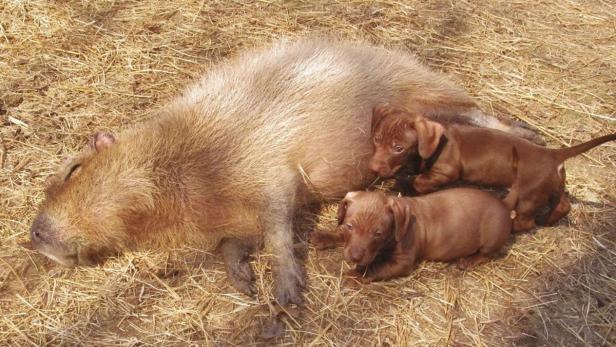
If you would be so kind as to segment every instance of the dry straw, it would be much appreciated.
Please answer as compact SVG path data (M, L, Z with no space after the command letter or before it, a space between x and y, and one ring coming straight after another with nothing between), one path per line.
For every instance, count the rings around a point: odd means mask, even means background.
M309 33L330 33L347 38L363 38L385 45L409 48L432 67L452 74L490 113L515 117L536 126L552 146L573 143L616 131L616 15L612 1L509 1L305 1L273 2L267 1L48 1L4 0L0 6L0 345L243 345L261 342L256 335L263 320L268 317L271 285L267 253L255 258L259 299L250 299L232 290L217 257L192 249L160 253L134 252L110 261L98 268L60 269L20 244L28 239L28 226L41 199L44 179L65 156L78 150L95 130L116 130L146 118L180 88L216 62L243 49L283 35L297 36ZM503 253L503 258L465 273L445 264L424 263L409 278L352 289L341 286L340 273L347 268L338 251L318 252L311 249L305 262L309 279L305 310L295 321L287 320L287 335L274 342L290 345L400 346L409 345L462 345L493 346L516 345L616 345L616 145L612 142L568 162L568 187L575 203L571 215L556 226L518 236ZM326 206L317 217L320 227L332 227L335 206Z

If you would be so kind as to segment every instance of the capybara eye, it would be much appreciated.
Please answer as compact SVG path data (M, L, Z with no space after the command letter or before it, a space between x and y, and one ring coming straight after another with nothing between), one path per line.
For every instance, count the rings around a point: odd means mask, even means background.
M353 226L351 225L353 224L348 223L344 226L349 230L351 230Z
M393 145L393 151L396 153L400 153L404 151L404 147L403 147L399 145Z
M64 180L67 181L81 166L81 164L74 164L70 169Z
M374 231L374 235L377 237L383 236L381 235L383 234L382 230L378 229Z

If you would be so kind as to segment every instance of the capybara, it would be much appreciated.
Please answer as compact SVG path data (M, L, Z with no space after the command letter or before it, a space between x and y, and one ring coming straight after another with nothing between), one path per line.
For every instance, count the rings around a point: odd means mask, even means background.
M214 67L182 94L169 102L150 120L132 127L116 135L101 133L95 135L88 148L64 165L50 181L44 201L31 229L32 241L42 253L66 265L89 264L127 249L196 243L205 247L219 244L233 284L243 292L250 293L253 273L245 258L245 239L263 236L265 245L275 256L276 297L280 304L301 302L302 270L293 252L293 218L306 204L341 197L348 191L365 187L374 177L367 166L372 150L370 142L370 121L373 107L380 101L419 111L435 119L497 128L541 142L535 133L511 121L502 122L481 112L474 101L445 77L424 67L409 53L381 48L358 42L317 39L282 40L265 49L255 49Z
M498 130L472 127L461 125L444 125L425 118L419 114L402 110L385 104L380 104L374 109L373 120L373 134L374 152L369 165L372 170L383 177L392 176L409 157L419 156L423 161L422 165L424 172L417 176L412 184L413 189L421 194L431 192L448 183L458 180L494 186L507 187L512 184L511 164L512 160L511 147L515 147L519 153L519 165L520 197L513 231L526 231L535 227L535 220L540 209L549 205L549 212L538 219L541 224L552 225L569 212L570 203L565 190L565 171L563 162L567 159L580 154L605 142L615 140L616 134L606 135L572 147L556 149L551 149L536 145L526 140Z

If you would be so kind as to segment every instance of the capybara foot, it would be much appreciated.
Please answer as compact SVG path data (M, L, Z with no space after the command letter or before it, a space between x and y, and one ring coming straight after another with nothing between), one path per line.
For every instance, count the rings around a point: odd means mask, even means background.
M253 298L256 293L255 281L255 275L253 269L248 261L240 261L233 264L227 264L227 269L228 277L232 284L238 291Z
M517 121L513 121L510 133L526 139L536 144L541 146L545 146L546 144L545 140L536 132L534 128L527 124L522 122Z
M302 293L302 287L300 281L290 281L286 283L280 283L278 284L276 297L278 304L282 306L286 306L290 304L301 306L303 302Z
M264 325L262 331L260 337L267 340L279 337L283 335L285 331L285 327L284 323L280 314L278 314L268 320Z
M220 246L220 250L225 263L228 276L233 286L239 291L247 295L252 297L256 292L254 284L255 275L249 262L251 253L254 247L253 243L248 240L242 240L230 238L222 241Z

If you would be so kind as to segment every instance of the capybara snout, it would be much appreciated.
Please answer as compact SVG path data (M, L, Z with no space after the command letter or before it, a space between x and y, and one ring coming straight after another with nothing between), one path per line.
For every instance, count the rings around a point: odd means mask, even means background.
M33 246L43 254L63 265L68 266L73 266L77 265L77 254L60 238L60 234L53 224L49 217L44 213L40 213L35 219L30 230L30 235Z

